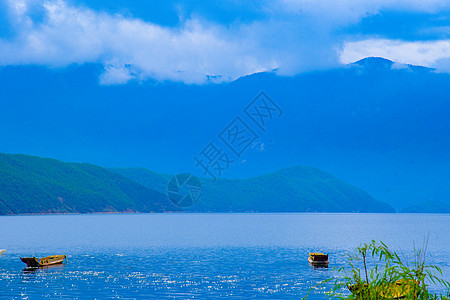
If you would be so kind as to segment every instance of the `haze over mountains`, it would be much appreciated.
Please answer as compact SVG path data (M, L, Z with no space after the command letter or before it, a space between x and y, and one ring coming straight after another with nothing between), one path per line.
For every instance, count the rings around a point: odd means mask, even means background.
M376 200L362 190L347 184L327 173L315 168L301 166L297 166L276 171L272 173L244 179L219 179L215 181L206 178L201 179L202 193L202 199L191 209L197 211L224 212L242 212L246 211L261 212L379 212L387 213L396 211L389 205ZM149 170L140 168L115 168L111 170L147 187L165 193L167 184L171 177L165 174L159 174Z
M222 177L231 178L247 178L297 165L313 166L331 173L346 182L364 189L377 200L387 202L399 210L412 204L431 200L450 205L450 123L448 119L450 112L450 74L437 73L428 68L400 65L380 58L368 58L340 69L307 73L292 77L279 77L275 72L255 74L227 84L187 85L169 82L135 82L125 85L103 86L97 82L103 67L96 65L73 66L65 69L50 69L38 67L0 67L0 143L0 152L32 154L69 161L88 162L107 167L144 167L162 173L172 174L187 172L202 176L203 170L197 167L193 158L211 141L221 142L218 136L236 116L245 117L243 110L262 90L283 109L283 115L268 122L266 132L254 128L262 141L251 146L239 157L229 153L235 161Z
M23 155L0 154L0 215L8 215L38 213L153 212L166 212L181 211L180 207L173 205L167 196L166 187L171 176L160 174L144 169L107 169L90 164L66 163L52 159ZM394 212L393 208L387 204L375 200L362 190L347 184L328 174L315 168L303 167L294 167L270 174L242 180L229 180L221 179L215 182L206 179L202 180L202 197L198 203L184 210L195 212Z

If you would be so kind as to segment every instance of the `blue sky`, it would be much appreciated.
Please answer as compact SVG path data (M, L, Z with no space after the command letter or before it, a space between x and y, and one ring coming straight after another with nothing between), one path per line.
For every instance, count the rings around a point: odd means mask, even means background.
M104 71L99 79L99 84L124 84L132 80L144 80L148 79L177 81L189 84L203 84L212 78L216 81L227 81L258 72L278 69L278 74L288 76L308 71L335 68L368 56L381 56L398 62L434 67L440 72L450 72L450 2L441 0L374 0L368 1L346 0L303 0L241 1L229 0L217 1L191 0L143 1L131 0L127 1L47 0L40 1L22 0L0 0L0 65L41 65L53 68L62 68L73 64L98 63L104 65Z

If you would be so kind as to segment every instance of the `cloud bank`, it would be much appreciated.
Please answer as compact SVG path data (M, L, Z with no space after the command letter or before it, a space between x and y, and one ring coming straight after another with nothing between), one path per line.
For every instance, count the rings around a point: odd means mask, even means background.
M88 62L105 63L105 72L100 81L105 84L123 83L133 78L144 78L149 77L159 80L167 79L189 83L200 83L206 80L206 75L225 75L231 78L260 71L270 70L278 67L275 62L254 52L251 45L242 40L234 38L222 28L210 24L206 25L194 19L187 20L180 28L172 29L134 19L125 18L121 16L95 12L89 9L72 7L61 1L46 1L43 5L45 20L41 23L34 23L27 13L27 2L14 2L11 6L19 27L19 35L12 40L0 40L0 65L32 64L54 66L65 66L71 64L80 64Z
M104 72L99 79L101 84L122 84L132 80L156 79L178 81L190 84L202 84L213 78L227 81L258 72L279 69L279 74L292 75L306 71L334 67L369 56L381 56L401 62L436 67L444 66L450 59L449 40L422 42L394 40L361 36L355 37L345 31L347 25L356 24L365 18L378 14L384 10L392 10L431 13L450 8L448 1L435 0L425 1L413 0L390 1L384 0L363 1L353 0L283 0L263 2L260 7L265 17L246 22L235 21L225 24L206 19L194 14L183 20L177 26L169 27L122 15L96 11L87 7L72 5L61 0L34 1L30 0L1 0L5 5L14 33L13 37L0 37L0 66L30 64L54 67L63 67L71 64L100 63L104 65Z

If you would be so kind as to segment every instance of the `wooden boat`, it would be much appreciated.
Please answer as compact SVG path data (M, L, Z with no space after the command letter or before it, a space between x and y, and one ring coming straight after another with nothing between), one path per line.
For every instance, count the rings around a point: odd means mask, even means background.
M308 260L313 266L318 267L328 267L329 262L328 259L328 254L318 253L309 253L309 257Z
M0 249L0 254L2 254L6 252L6 249Z
M378 294L379 298L384 299L405 299L408 295L415 294L414 299L417 299L418 287L419 283L412 280L401 279L394 282L386 284L385 286L379 286L374 288L373 291ZM360 297L366 297L367 289L369 285L366 283L364 284L356 285L351 285L347 286L350 291L354 294Z
M35 257L21 257L22 262L26 263L27 264L27 268L36 268L53 265L60 264L62 264L65 260L67 261L66 255L54 255L50 256L39 259Z

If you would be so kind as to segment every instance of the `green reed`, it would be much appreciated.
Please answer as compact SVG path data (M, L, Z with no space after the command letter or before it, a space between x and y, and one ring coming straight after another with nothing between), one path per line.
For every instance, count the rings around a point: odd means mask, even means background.
M332 282L332 286L328 294L331 298L348 299L368 299L372 300L385 299L449 299L450 283L441 278L442 274L442 270L437 266L427 264L425 259L428 241L427 240L421 250L414 247L414 253L412 262L405 258L401 259L400 255L390 249L385 243L372 240L371 243L365 243L356 249L355 253L348 254L346 258L347 266L337 269L341 276L333 281L333 279L326 280L324 283ZM447 295L439 295L431 293L429 290L429 284L442 285L447 289ZM342 293L343 289L351 289L352 293L346 296Z

